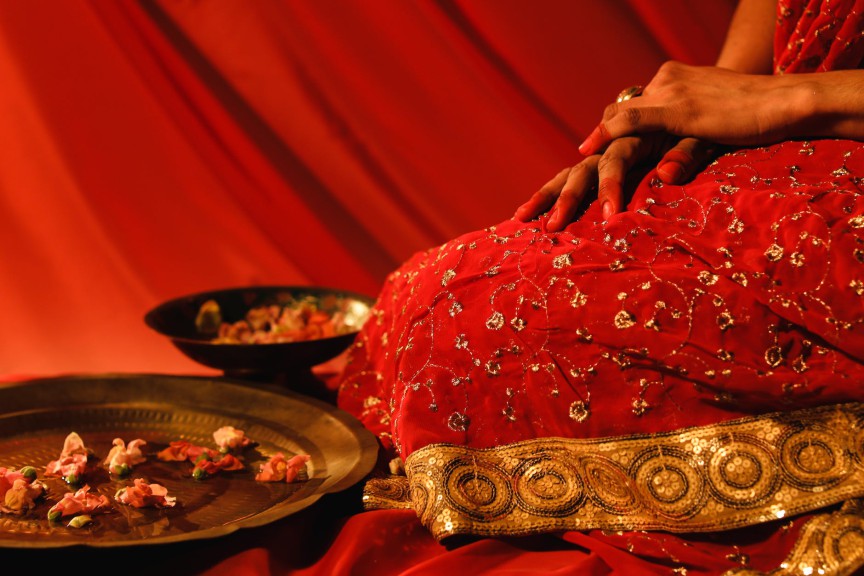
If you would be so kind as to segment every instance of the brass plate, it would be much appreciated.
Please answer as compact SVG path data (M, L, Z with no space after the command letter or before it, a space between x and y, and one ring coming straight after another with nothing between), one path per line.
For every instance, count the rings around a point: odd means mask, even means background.
M111 547L172 542L217 537L245 528L264 525L310 506L324 494L341 491L361 481L373 468L378 450L376 439L352 416L328 404L286 391L251 383L217 379L140 374L111 374L40 379L0 387L0 466L17 469L28 464L35 467L49 491L34 509L21 516L0 513L0 547L49 548L72 546ZM79 529L47 521L47 510L70 489L62 480L43 477L46 464L59 456L65 438L72 431L77 432L94 455L86 481L93 491L107 495L113 504L110 512L93 515L94 523ZM244 452L245 471L221 472L205 481L193 481L189 462L160 462L154 454L176 439L215 448L211 432L226 424L241 429L259 445ZM256 482L253 477L260 464L279 450L285 454L309 453L309 480L293 484ZM118 504L113 497L118 488L129 485L136 476L164 485L178 501L173 509L138 509ZM128 442L136 438L145 439L148 461L138 465L128 479L111 478L101 464L117 436Z

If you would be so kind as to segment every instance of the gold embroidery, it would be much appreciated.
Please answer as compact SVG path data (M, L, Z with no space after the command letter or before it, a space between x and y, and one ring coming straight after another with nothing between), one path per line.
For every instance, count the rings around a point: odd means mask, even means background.
M580 423L586 421L590 415L587 403L583 401L575 401L570 405L569 414L570 418Z
M561 530L664 530L672 532L702 532L724 530L761 523L817 509L852 498L864 496L864 404L856 403L746 418L719 424L648 435L600 439L543 438L482 450L447 444L434 444L414 452L406 460L407 481L413 506L422 522L438 540L454 534L496 535L538 533Z
M792 576L803 575L850 576L864 565L864 503L860 500L850 500L838 511L828 514L821 514L808 521L802 529L798 539L787 558L778 568L766 573L745 568L736 568L725 572L723 576Z
M776 261L780 260L783 254L783 248L776 244L772 244L765 252L766 258L770 261Z
M365 509L412 509L413 505L410 498L408 483L406 477L401 475L394 475L386 477L374 478L367 481L364 487L363 501Z
M619 329L626 329L632 327L635 323L635 318L633 314L625 310L620 310L616 315L614 319L615 326Z

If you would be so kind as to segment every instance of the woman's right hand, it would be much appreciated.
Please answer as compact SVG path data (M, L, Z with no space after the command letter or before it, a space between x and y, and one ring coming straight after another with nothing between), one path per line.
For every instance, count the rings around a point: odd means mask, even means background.
M552 232L561 230L575 220L581 206L590 193L595 194L602 207L603 218L607 219L622 209L626 175L633 170L648 165L659 158L656 166L658 177L666 184L682 184L711 160L714 148L707 143L693 138L685 138L675 142L676 137L666 133L657 132L633 136L627 136L613 140L604 151L587 157L575 166L565 168L545 184L525 203L518 208L514 216L517 220L528 221L549 210L550 216L545 229Z

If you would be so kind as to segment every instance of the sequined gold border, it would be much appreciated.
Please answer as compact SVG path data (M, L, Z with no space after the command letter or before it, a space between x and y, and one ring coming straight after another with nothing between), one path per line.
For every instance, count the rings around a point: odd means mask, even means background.
M661 530L673 532L702 532L724 530L756 524L814 510L864 495L864 404L852 403L734 420L720 424L649 435L599 439L544 438L481 450L446 444L430 445L411 454L406 461L406 477L399 481L377 479L366 484L366 508L411 506L437 540L460 533L486 536L528 534L564 530Z
M767 573L746 568L738 568L727 571L722 576L799 576L810 575L833 576L853 576L864 564L864 502L857 499L845 502L840 510L829 514L816 515L805 524L793 549L779 567Z

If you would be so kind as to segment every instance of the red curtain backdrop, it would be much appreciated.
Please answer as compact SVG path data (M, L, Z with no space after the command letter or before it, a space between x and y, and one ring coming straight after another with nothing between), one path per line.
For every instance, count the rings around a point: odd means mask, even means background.
M735 0L247 0L84 0L64 2L0 0L0 315L6 328L0 346L0 375L40 375L111 371L207 373L143 325L143 315L158 302L192 292L252 284L315 284L375 294L387 273L411 254L460 233L500 222L559 169L579 161L577 146L621 88L648 81L659 64L668 59L710 65L716 58Z

